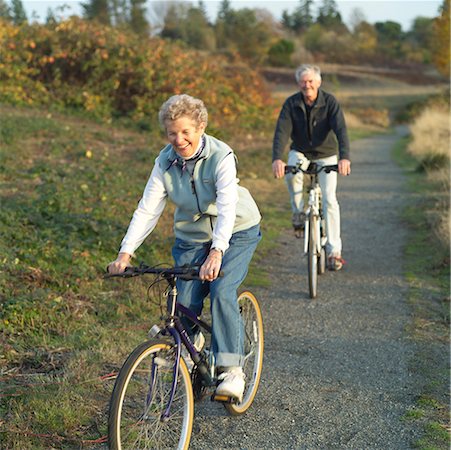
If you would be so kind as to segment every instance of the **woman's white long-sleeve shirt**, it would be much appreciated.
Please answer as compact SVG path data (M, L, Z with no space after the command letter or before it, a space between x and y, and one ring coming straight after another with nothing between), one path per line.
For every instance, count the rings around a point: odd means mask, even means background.
M136 250L154 229L165 207L167 199L167 193L163 181L163 171L157 159L145 188L143 195L134 213L126 234L122 241L120 251L133 255ZM216 169L216 205L218 213L216 222L213 229L211 246L225 252L229 246L229 242L232 235L236 214L236 207L238 200L238 185L235 158L231 152L219 163Z

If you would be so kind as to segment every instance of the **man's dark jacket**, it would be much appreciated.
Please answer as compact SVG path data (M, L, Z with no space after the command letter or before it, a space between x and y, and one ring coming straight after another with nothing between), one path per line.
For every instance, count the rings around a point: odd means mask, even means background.
M339 159L350 159L350 151L348 135L343 113L338 102L334 96L320 89L316 101L312 107L309 120L301 92L299 92L291 96L285 101L279 116L275 131L273 143L273 160L282 159L285 147L291 137L290 149L302 152L310 161L336 155L338 150Z

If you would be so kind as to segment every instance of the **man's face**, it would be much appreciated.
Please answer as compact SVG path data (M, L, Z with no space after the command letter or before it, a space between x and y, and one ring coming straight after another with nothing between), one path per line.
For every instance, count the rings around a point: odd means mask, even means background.
M316 100L318 94L318 90L321 85L321 81L316 76L314 72L311 71L303 73L299 81L300 90L306 99L312 101Z

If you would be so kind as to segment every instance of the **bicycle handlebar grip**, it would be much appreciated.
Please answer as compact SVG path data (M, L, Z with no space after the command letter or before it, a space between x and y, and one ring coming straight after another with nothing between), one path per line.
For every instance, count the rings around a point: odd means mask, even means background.
M285 172L285 174L290 174L288 173L295 174L299 171L299 168L296 166L294 166L286 165L284 170Z
M326 173L328 173L332 171L334 171L338 172L338 165L337 164L335 165L325 166L325 168L324 169Z

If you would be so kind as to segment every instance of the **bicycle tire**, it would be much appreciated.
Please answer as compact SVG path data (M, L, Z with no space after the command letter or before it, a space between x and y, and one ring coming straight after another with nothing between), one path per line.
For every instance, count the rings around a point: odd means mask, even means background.
M318 273L319 275L323 275L325 273L326 269L326 251L324 247L321 247L320 254L318 260Z
M245 291L239 295L238 299L244 330L244 350L245 360L243 366L243 370L245 374L246 385L242 401L238 403L224 403L224 406L229 413L234 416L238 416L244 414L249 408L253 402L259 386L263 364L264 342L263 320L261 310L258 302L255 296L249 291Z
M308 252L308 269L309 291L310 298L313 299L317 297L317 285L318 271L317 238L318 240L317 231L317 218L315 215L311 215L309 219L309 229Z
M174 376L173 371L176 354L174 343L165 340L152 340L139 345L128 357L121 369L116 380L110 403L108 427L108 440L109 448L113 450L144 449L188 449L191 437L194 414L194 406L193 393L189 372L183 358L180 359L176 390L168 418L162 420L162 415L166 408Z
M325 247L322 242L326 240L325 221L321 216L320 221L320 234L321 238L320 240L321 244L320 247L320 252L318 260L318 274L321 275L325 273L326 269L327 262L326 259L326 251Z

